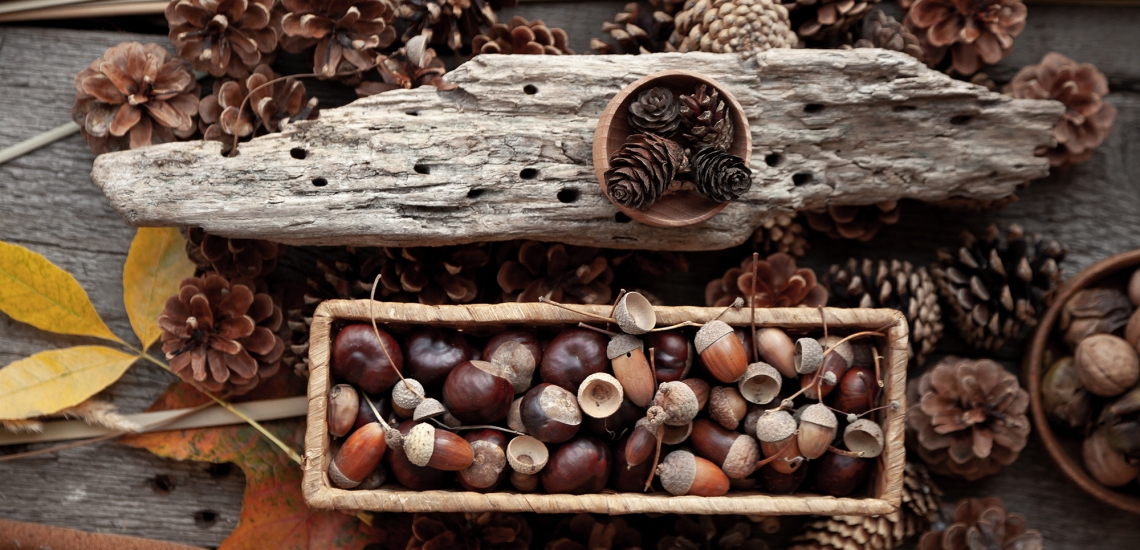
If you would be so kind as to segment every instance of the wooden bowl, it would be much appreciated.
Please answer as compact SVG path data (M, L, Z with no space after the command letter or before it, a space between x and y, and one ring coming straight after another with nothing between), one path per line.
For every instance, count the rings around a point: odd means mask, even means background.
M1081 289L1094 286L1107 278L1127 270L1140 268L1140 250L1133 250L1100 261L1087 268L1065 283L1055 298L1053 305L1046 311L1034 333L1023 366L1025 381L1030 397L1031 412L1036 431L1051 458L1065 475L1087 493L1117 508L1140 515L1140 498L1124 494L1102 485L1090 476L1083 468L1081 457L1070 454L1054 432L1044 410L1041 394L1041 379L1048 366L1042 365L1046 348L1051 338L1055 338L1053 330L1063 306L1075 292Z
M618 209L635 221L658 227L683 227L707 220L725 208L728 203L713 201L692 190L679 191L662 197L647 209L641 210L625 207L613 201L606 188L604 174L610 168L609 159L623 146L630 135L637 133L629 124L627 117L628 109L641 92L656 87L667 87L677 99L682 95L692 95L699 84L705 84L717 90L729 108L733 123L733 142L729 152L742 158L750 166L752 147L751 134L747 118L737 100L722 84L711 78L691 71L672 70L651 74L627 86L610 101L599 120L593 141L593 158L596 176L605 194Z

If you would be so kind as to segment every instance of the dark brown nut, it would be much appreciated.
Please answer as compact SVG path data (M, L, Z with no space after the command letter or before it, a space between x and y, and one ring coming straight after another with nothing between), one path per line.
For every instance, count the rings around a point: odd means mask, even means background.
M407 371L406 376L417 380L433 393L441 387L451 370L471 357L471 349L463 334L455 331L430 327L425 327L414 332L405 340L405 364Z
M544 383L529 390L520 403L520 417L527 434L545 443L561 443L569 440L577 433L582 421L581 412L574 394L556 385Z
M749 476L756 470L756 464L760 459L760 449L756 441L748 436L727 430L707 419L694 420L690 442L698 455L711 461L723 470L729 478L741 479Z
M416 466L427 467L447 471L457 471L466 469L473 463L474 456L471 446L465 439L453 433L440 429L436 429L433 425L426 423L421 423L412 428L404 438L403 449L409 460Z
M1072 357L1064 357L1055 362L1050 368L1042 380L1041 391L1042 405L1050 419L1059 424L1072 428L1080 428L1086 425L1091 417L1091 398L1081 382Z
M343 384L338 384L331 389L328 399L328 422L330 434L337 437L343 437L351 431L358 415L360 406L359 394L351 385Z
M815 484L817 489L826 494L836 497L843 497L852 494L864 484L874 469L874 459L845 456L834 453L827 453L815 463L813 467Z
M349 383L365 393L378 394L387 392L400 378L398 371L403 372L403 355L395 339L385 331L379 330L380 340L377 339L376 333L371 325L362 323L348 325L341 329L334 340L331 361L331 371L336 378Z
M563 331L556 336L545 349L540 368L540 375L543 381L559 386L571 392L576 392L581 383L591 374L603 372L609 367L610 363L606 355L608 340L606 336L591 330L579 328L571 328Z
M471 425L490 424L506 418L515 393L514 388L510 381L498 375L497 368L489 362L481 361L465 361L451 371L443 387L443 404L452 415L465 424Z
M601 492L610 476L612 464L612 454L607 446L597 439L590 436L578 436L558 448L540 474L542 485L547 493L585 494Z

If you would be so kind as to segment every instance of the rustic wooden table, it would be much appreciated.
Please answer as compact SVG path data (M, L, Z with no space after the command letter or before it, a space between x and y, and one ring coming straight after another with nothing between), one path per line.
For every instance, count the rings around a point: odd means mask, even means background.
M1140 85L1140 8L1081 7L1031 4L1028 25L1008 58L988 72L998 82L1008 81L1023 64L1035 63L1050 49L1098 66L1109 78L1113 93L1106 99L1120 110L1113 133L1089 163L1032 183L1017 203L1000 212L966 214L906 203L900 223L885 229L870 243L830 242L816 235L804 263L818 270L851 256L894 257L924 264L933 260L937 246L954 246L962 229L981 231L989 222L1016 223L1062 240L1072 248L1064 267L1071 274L1106 256L1140 247L1140 139ZM104 443L0 465L0 518L44 523L94 531L125 534L216 547L236 525L245 479L236 467L162 460L145 451ZM121 269L134 230L126 226L89 179L92 157L81 138L74 136L0 167L0 239L32 248L76 276L110 326L121 334L131 333L122 302ZM0 27L0 148L67 122L74 94L73 76L108 47L130 39L166 43L166 37L23 27ZM949 501L966 496L998 495L1044 534L1049 548L1140 549L1140 519L1101 504L1063 479L1033 438L1017 463L994 476L972 484L942 480ZM575 50L586 53L590 36L600 36L600 25L625 5L622 1L528 3L510 11L568 29ZM671 303L701 303L704 283L744 257L739 249L730 254L702 253L689 273L670 276L650 287ZM127 412L142 411L175 377L147 364L138 364L102 395ZM84 341L40 332L0 314L0 365L36 352ZM1009 345L998 354L1011 370L1019 370L1020 349ZM950 353L962 349L960 341L949 335L939 350Z

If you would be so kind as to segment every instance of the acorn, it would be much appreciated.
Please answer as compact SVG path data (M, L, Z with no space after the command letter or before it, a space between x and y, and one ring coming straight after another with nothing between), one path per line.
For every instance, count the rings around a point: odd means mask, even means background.
M612 455L608 447L599 440L591 436L580 435L562 445L553 453L547 465L540 474L541 482L547 493L587 494L600 492L605 486L610 476L612 461Z
M712 320L704 325L697 333L694 340L696 350L709 373L722 382L729 383L735 382L746 370L748 363L747 357L743 344L736 337L732 328L725 322L718 320Z
M693 421L682 425L667 425L662 426L662 443L666 445L678 445L688 439L692 432L693 428Z
M826 453L813 465L814 482L817 489L828 495L836 497L844 497L853 493L864 484L874 469L874 459L846 456L834 453Z
M355 489L358 490L374 490L380 488L387 480L387 470L381 462Z
M605 418L617 412L623 403L623 386L617 378L606 373L596 373L589 376L583 381L578 390L577 397L579 407L583 413L593 418Z
M687 379L679 382L666 382L661 384L654 399L654 407L664 411L663 423L673 425L683 425L693 420L707 401L708 393L708 384L698 379Z
M459 472L458 480L461 485L468 490L483 492L494 490L509 474L510 470L507 466L506 452L508 443L505 435L495 430L486 429L469 433L464 439L470 444L474 456L472 464L467 468Z
M647 407L652 400L655 390L653 373L644 353L642 340L624 333L611 339L607 347L607 356L611 362L614 376L621 384L625 395L635 404L641 407Z
M1135 348L1122 338L1108 334L1096 334L1086 338L1077 346L1074 357L1079 378L1086 389L1093 394L1104 397L1111 397L1122 394L1135 385L1140 378L1140 356Z
M1131 464L1123 454L1109 446L1104 430L1097 430L1085 439L1082 450L1086 470L1100 483L1107 487L1120 487L1127 484L1140 475L1140 465Z
M628 292L623 295L614 309L614 318L621 329L626 333L632 335L646 334L656 326L656 315L653 305L641 294L637 292Z
M723 471L712 462L682 449L669 453L657 468L657 475L666 491L675 496L687 495L696 496L722 496L726 494L730 487L729 479Z
M514 388L510 381L500 375L500 369L491 363L484 361L465 361L457 366L449 373L442 390L442 401L448 411L462 422L470 425L494 423L505 418L508 412L515 393Z
M646 481L649 477L650 471L653 467L652 461L642 459L636 466L629 466L626 451L631 434L627 434L618 440L614 447L614 465L609 482L610 486L620 492L643 492Z
M422 423L411 421L405 421L389 433L390 438L386 437L387 445L393 448L393 452L386 453L389 468L391 473L400 484L412 490L421 491L439 489L445 485L449 478L448 472L434 468L417 466L411 462L405 452L396 452L402 450L403 440L415 426L422 425Z
M855 367L847 370L839 381L838 386L828 397L828 403L834 408L848 414L862 414L873 408L875 397L879 389L872 370L866 367Z
M736 388L718 386L711 389L708 405L709 416L726 429L735 430L748 413L748 403Z
M834 389L849 367L852 355L850 346L845 342L831 352L823 356L822 364L816 371L800 376L801 388L807 388L804 392L804 396L810 400L817 400L828 395ZM831 336L829 340L836 341L837 337ZM822 383L818 382L822 378Z
M624 465L628 469L638 465L646 461L652 455L655 450L657 442L656 437L656 429L650 427L648 419L642 418L637 422L635 427L625 442L623 454L626 461Z
M357 487L377 466L384 455L387 448L384 430L379 423L370 423L353 432L345 441L330 464L328 470L329 478L333 485L342 489L351 489Z
M422 384L414 379L406 378L404 380L395 384L392 389L392 404L393 410L400 418L404 419L411 418L416 408L425 398L425 390Z
M559 386L547 383L543 383L529 390L520 402L520 418L527 434L545 443L560 443L570 440L577 432L582 420L581 413L575 396Z
M834 440L838 426L838 421L834 413L824 405L816 403L805 407L800 418L799 433L797 440L801 455L808 459L816 459L825 454Z
M727 477L741 479L750 476L756 469L756 464L760 458L760 450L756 441L748 436L727 430L707 419L694 420L690 441L698 455L711 461L723 470Z
M757 351L763 361L771 365L783 376L789 378L795 378L798 374L795 368L795 344L782 329L771 327L757 329L754 346L757 346Z
M739 393L747 401L758 404L766 404L771 402L780 392L782 385L783 378L778 370L767 363L760 362L750 364L738 382Z
M844 430L843 441L848 451L858 453L865 458L876 458L884 451L885 439L881 426L871 420L863 418L850 423Z
M360 406L359 393L349 384L338 384L330 390L327 409L329 430L330 434L336 437L342 437L352 431Z
M761 449L766 457L781 456L769 464L780 473L790 474L799 469L803 462L796 435L797 426L795 420L791 414L783 410L778 410L774 412L768 411L760 415L757 421L755 430L757 438L761 443Z
M795 372L802 375L814 372L821 367L823 360L823 349L818 340L811 338L799 338L794 345L794 350L793 361Z
M403 449L410 462L416 466L432 468L445 471L458 471L468 468L472 464L474 456L471 446L465 439L453 433L443 430L437 430L432 424L422 423L413 427L405 437L403 443Z
M534 354L529 347L515 340L506 340L497 347L491 357L487 360L498 369L498 375L510 381L516 395L524 393L531 387L537 365Z

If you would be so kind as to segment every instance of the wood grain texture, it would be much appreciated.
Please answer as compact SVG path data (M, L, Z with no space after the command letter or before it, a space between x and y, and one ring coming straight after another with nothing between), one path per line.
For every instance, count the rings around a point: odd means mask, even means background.
M909 198L934 201L956 196L997 198L1009 195L1017 184L1046 175L1047 163L1032 151L1052 142L1051 129L1062 110L1057 102L1010 99L930 70L907 55L884 50L798 50L774 49L745 62L730 54L662 54L635 56L478 56L446 76L461 89L446 93L427 88L389 92L321 113L322 117L243 144L237 157L221 157L219 142L183 142L99 156L91 176L129 223L137 225L200 225L210 232L233 237L271 238L292 244L429 245L521 238L562 241L578 245L677 250L717 249L743 243L771 212ZM620 221L595 180L590 152L598 116L617 91L645 75L669 69L698 71L723 83L737 98L751 123L753 187L714 218L690 228L660 228Z

